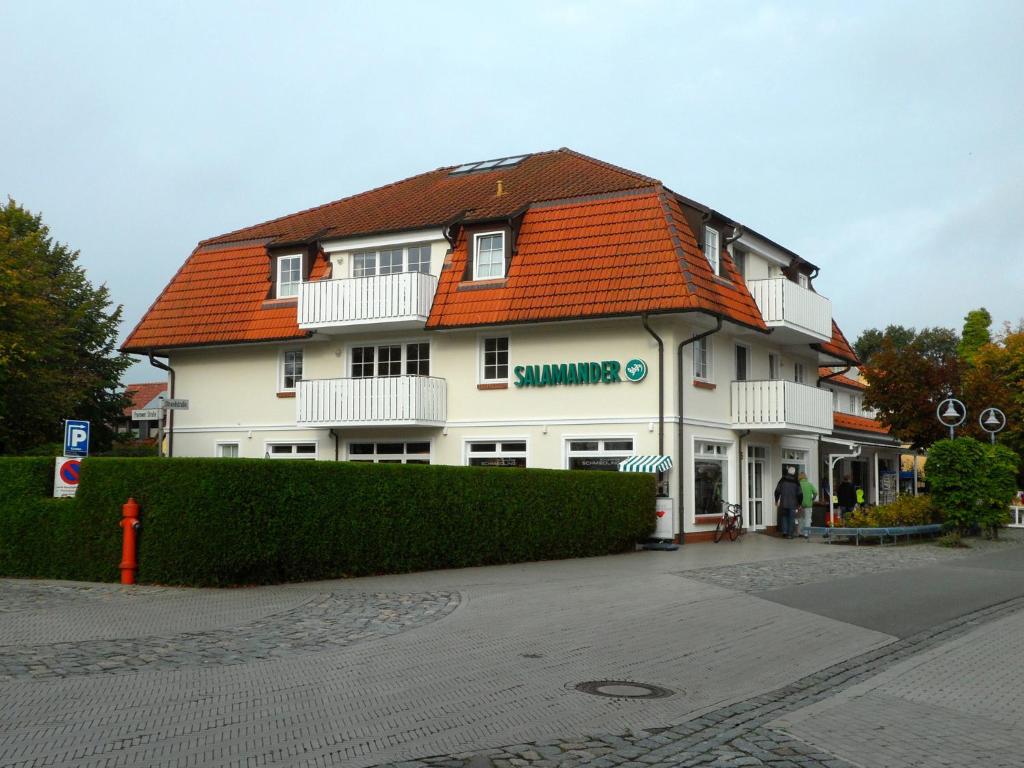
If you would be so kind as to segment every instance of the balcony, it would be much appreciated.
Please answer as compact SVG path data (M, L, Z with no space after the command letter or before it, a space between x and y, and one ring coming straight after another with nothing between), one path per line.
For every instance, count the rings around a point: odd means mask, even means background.
M385 275L306 282L300 284L298 298L298 324L300 328L321 330L330 333L364 330L369 326L377 326L388 329L422 328L429 315L438 280L434 275L416 272L403 272Z
M731 383L731 415L733 428L790 433L830 433L833 426L833 397L830 391L788 381L772 380L768 381L735 381Z
M297 425L312 427L346 426L444 426L447 413L447 392L445 379L422 376L403 376L394 377L319 379L299 381L297 389Z
M832 313L830 300L786 278L785 277L747 281L747 285L768 327L773 329L773 338L784 344L804 344L831 340L832 334Z

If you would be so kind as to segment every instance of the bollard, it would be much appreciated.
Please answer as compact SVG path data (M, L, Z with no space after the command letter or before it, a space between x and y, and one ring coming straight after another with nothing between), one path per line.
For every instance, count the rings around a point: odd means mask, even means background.
M121 576L121 584L134 584L137 568L136 550L137 546L137 531L140 526L139 515L139 505L132 497L122 507L123 519L119 522L123 530L123 541L122 560L120 564Z

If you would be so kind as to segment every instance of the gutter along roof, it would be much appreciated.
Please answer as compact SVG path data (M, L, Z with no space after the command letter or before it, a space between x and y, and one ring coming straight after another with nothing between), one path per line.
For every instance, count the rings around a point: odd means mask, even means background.
M762 332L768 331L755 303L724 247L721 260L727 279L713 275L683 211L691 202L664 187L658 180L564 149L525 156L503 167L459 173L454 166L438 169L323 205L202 241L127 338L121 349L135 353L205 345L299 339L313 335L298 328L295 300L270 301L272 253L275 248L303 244L313 251L321 241L380 233L450 226L455 244L444 266L427 329L435 329L671 312L704 312ZM478 222L508 220L521 215L507 276L493 283L462 281L468 256L466 227ZM838 327L833 324L833 341L821 349L842 359L856 358ZM309 280L329 278L330 264L320 252L313 260Z

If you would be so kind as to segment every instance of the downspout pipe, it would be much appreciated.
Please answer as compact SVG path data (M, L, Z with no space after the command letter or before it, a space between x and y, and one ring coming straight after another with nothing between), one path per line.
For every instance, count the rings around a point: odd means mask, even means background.
M151 365L169 373L169 385L168 392L169 398L174 398L175 394L175 372L173 368L167 364L157 360L154 355L154 351L150 349L148 355L149 361ZM168 457L173 457L173 426L174 410L169 410L167 416L167 423Z
M641 318L643 326L648 333L654 338L658 346L658 406L659 410L658 417L658 451L659 455L665 455L664 442L664 429L665 425L664 412L664 343L662 338L653 330L649 324L649 319L647 314L643 314Z
M692 336L680 342L677 349L677 389L678 439L680 466L682 468L684 449L684 348L690 344L719 332L723 326L723 317L717 316L715 328ZM680 502L679 518L680 522L680 545L685 544L684 511ZM682 483L680 483L679 493L681 502Z

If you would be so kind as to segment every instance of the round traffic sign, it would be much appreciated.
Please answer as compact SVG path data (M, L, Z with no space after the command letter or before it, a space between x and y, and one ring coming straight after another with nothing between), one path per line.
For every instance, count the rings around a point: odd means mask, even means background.
M68 485L77 485L79 481L81 461L72 459L65 462L61 465L59 473L62 481Z
M984 409L979 417L979 423L982 429L990 434L994 434L1005 428L1006 424L1006 418L1004 413L1000 409L993 407Z
M938 419L941 423L948 427L953 427L958 426L966 420L967 412L966 406L959 400L954 398L947 398L940 402L936 411Z

